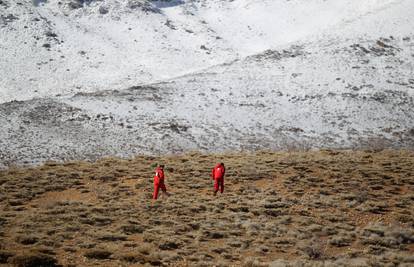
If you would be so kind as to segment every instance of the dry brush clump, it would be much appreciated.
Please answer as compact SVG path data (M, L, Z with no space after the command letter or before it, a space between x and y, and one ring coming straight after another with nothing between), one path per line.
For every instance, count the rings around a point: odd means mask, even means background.
M94 265L117 266L133 265L180 266L323 266L410 265L414 263L414 217L412 209L414 202L414 153L409 151L338 151L324 150L303 152L279 152L233 153L210 155L195 153L157 157L144 156L130 159L105 158L93 163L89 162L46 163L42 166L30 168L12 168L0 172L0 264L13 264L17 266L90 266ZM158 163L165 163L169 197L162 195L156 203L151 202L153 168ZM225 194L213 198L209 173L214 164L221 161L227 165Z

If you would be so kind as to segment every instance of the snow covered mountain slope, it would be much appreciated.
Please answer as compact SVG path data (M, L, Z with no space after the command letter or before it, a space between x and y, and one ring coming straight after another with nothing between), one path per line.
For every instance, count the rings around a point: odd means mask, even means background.
M55 0L2 0L0 7L0 71L2 75L0 79L0 102L15 100L26 100L35 97L49 97L62 94L72 95L78 92L120 89L124 89L130 86L167 79L192 72L274 48L323 32L333 26L399 2L395 0L369 0L365 1L349 0L334 1L316 0L298 0L294 1L270 0L259 1L251 0L224 1L218 0L209 1L179 0L164 1L120 0L91 1L71 0L59 1Z
M106 155L126 156L143 153L154 154L191 150L216 151L246 149L331 148L379 147L414 148L414 2L409 0L391 1L297 1L223 1L149 2L132 12L125 1L100 1L72 10L51 2L30 9L49 14L57 12L54 32L60 26L59 36L67 35L64 43L55 44L66 55L59 64L54 60L44 65L45 72L37 72L39 79L30 84L23 73L24 59L16 60L8 54L2 62L2 84L3 102L13 99L25 100L2 103L0 108L0 161L4 165L35 162L51 159L92 159ZM140 31L140 42L135 46L122 32L120 24ZM92 51L105 51L100 67L92 68L87 60L95 61ZM64 68L78 69L77 75L64 74L60 76L50 70L53 63L57 69ZM127 18L138 20L149 28L126 25ZM37 56L44 58L44 53L59 53L51 47ZM68 25L79 25L78 29L69 34ZM106 15L100 14L101 6L108 6ZM16 47L2 44L2 52ZM2 43L11 42L9 38L1 38ZM6 71L6 65L13 66L13 71ZM83 45L85 53L77 53ZM191 23L192 33L186 31ZM7 33L13 28L7 24ZM35 96L46 96L38 99L31 99Z

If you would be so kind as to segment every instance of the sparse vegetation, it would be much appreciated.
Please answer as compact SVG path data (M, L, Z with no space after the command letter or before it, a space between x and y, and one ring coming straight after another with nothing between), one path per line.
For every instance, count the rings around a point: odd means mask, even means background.
M261 152L246 154L206 155L195 153L157 158L153 157L139 157L128 160L106 158L93 163L84 162L48 163L42 166L30 168L12 168L0 172L0 204L0 263L21 266L90 266L105 262L105 266L135 265L222 266L275 266L317 264L323 261L334 266L354 266L399 264L410 266L414 261L414 218L411 210L414 203L414 153L407 151L321 151L317 152ZM151 203L153 165L158 162L166 163L167 184L172 196ZM213 197L209 170L216 161L225 161L227 168L225 194Z

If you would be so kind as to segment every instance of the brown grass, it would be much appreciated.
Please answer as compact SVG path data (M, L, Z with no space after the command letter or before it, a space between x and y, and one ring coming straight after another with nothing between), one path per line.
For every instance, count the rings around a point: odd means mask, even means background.
M45 265L82 266L102 265L107 266L141 265L202 266L253 266L320 265L324 262L335 266L394 265L399 263L408 266L414 264L414 160L414 153L409 151L326 151L234 153L207 155L197 153L160 157L138 157L130 160L106 158L93 163L85 162L47 163L42 166L30 168L13 168L0 172L0 265L9 263L19 266ZM171 197L162 196L156 203L151 202L153 167L159 161L166 165L167 186ZM212 196L212 182L209 177L210 169L221 160L227 165L225 193L216 197Z

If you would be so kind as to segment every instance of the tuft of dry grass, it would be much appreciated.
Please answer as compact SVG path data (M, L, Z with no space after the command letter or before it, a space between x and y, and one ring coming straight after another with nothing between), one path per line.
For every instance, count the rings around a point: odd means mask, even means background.
M3 264L7 263L9 258L12 258L15 254L11 252L7 251L0 250L0 263Z
M40 267L38 266L47 267L53 267L58 266L57 264L57 260L51 256L49 255L38 253L37 254L31 253L26 253L26 254L14 256L8 262L18 267Z
M93 259L102 260L111 258L112 252L109 251L104 249L91 249L93 250L89 250L84 253L85 257L90 258L88 259Z

